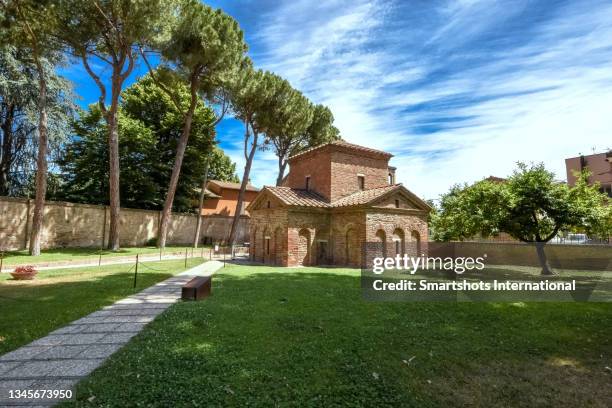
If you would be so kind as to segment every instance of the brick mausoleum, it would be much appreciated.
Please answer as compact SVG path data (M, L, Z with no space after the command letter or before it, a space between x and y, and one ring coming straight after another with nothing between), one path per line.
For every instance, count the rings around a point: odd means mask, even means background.
M395 168L389 166L391 154L340 140L313 148L289 158L290 171L280 187L264 187L247 209L251 215L250 230L251 259L258 262L288 266L311 265L336 265L361 266L364 261L362 251L367 247L367 257L373 256L371 247L377 255L420 254L426 251L428 205L402 185L395 183Z

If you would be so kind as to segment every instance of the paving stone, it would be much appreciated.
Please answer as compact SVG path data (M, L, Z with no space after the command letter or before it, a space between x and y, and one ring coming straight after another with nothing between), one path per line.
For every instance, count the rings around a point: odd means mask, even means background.
M115 316L106 318L107 323L147 323L153 320L155 316L148 316L134 315L129 316Z
M78 334L67 335L71 337L66 338L62 344L71 345L76 345L95 344L103 337L105 336L105 333L91 333L87 334L83 333L76 333Z
M30 377L38 377L46 375L50 371L52 367L51 362L47 361L24 361L18 366L3 374L7 379L11 378Z
M98 324L86 325L81 332L82 333L99 333L110 332L115 331L120 324L116 323L102 323Z
M0 361L19 361L32 359L42 352L52 347L53 346L25 346L18 349L8 353L0 356Z
M61 334L70 334L77 333L81 331L82 331L85 326L86 325L76 324L71 324L69 325L61 328L54 331L50 333L50 335Z
M123 344L115 343L117 344L106 344L96 345L90 346L79 355L79 357L86 358L107 358L123 346Z
M125 332L121 333L115 333L107 334L99 343L106 344L125 344L133 337L138 333L136 332Z
M112 314L109 314L106 318L110 317L125 316L134 315L138 315L139 313L139 308L131 308L127 309L120 309L112 312Z
M73 322L71 323L77 325L84 324L88 324L103 323L105 318L106 317L84 317Z
M62 341L65 341L69 335L60 334L58 335L49 335L47 336L32 342L30 345L35 346L53 346L58 345L62 343Z
M42 352L35 357L36 360L41 360L45 359L49 360L56 359L62 359L73 358L80 354L90 346L87 345L60 345L49 348L48 350Z
M4 362L0 362L0 375L8 371L23 363L21 362L12 362L2 361Z

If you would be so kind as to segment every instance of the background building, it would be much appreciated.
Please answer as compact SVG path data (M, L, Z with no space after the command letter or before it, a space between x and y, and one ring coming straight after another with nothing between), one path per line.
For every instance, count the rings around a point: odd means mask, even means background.
M202 215L220 215L232 217L235 213L240 187L240 183L229 182L214 180L208 181L205 196L204 206L202 211ZM249 183L245 192L243 209L245 208L252 202L260 190Z
M576 157L565 159L568 185L573 186L576 180L575 172L579 172L586 168L591 172L591 174L588 180L589 184L600 183L601 191L606 193L612 198L612 150L604 153L588 155L583 155Z

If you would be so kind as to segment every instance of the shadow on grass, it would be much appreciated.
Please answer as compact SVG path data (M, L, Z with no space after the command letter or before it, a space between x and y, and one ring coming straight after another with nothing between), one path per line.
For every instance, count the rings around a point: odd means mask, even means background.
M367 302L362 299L359 272L308 268L297 270L270 267L234 266L220 271L214 278L212 296L203 302L185 302L173 306L77 388L78 406L117 405L124 401L137 401L148 406L188 405L231 406L437 406L450 405L512 406L525 405L603 406L610 399L609 376L603 368L611 363L609 328L612 322L612 305L596 303L401 303Z

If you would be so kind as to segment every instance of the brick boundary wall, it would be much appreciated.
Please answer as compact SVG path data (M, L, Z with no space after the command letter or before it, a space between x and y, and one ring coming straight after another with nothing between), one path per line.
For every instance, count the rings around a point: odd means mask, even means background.
M487 254L485 265L514 265L539 267L539 263L534 245L521 243L473 242L430 242L428 256L433 257L481 257ZM612 245L586 245L546 244L545 250L550 265L554 268L584 270L612 270Z
M41 248L72 247L101 247L108 241L109 219L109 206L71 203L67 202L47 201L45 205ZM1 196L0 201L0 250L6 251L26 249L29 243L34 205L33 199L7 197ZM120 245L128 247L145 245L152 240L157 238L159 222L161 215L161 211L125 208L121 208L120 217ZM169 227L167 243L171 245L184 244L192 244L198 215L185 213L172 213ZM232 221L231 217L213 215L204 217L200 237L209 241L222 241L228 236ZM248 240L248 217L242 217L238 232L239 242Z

